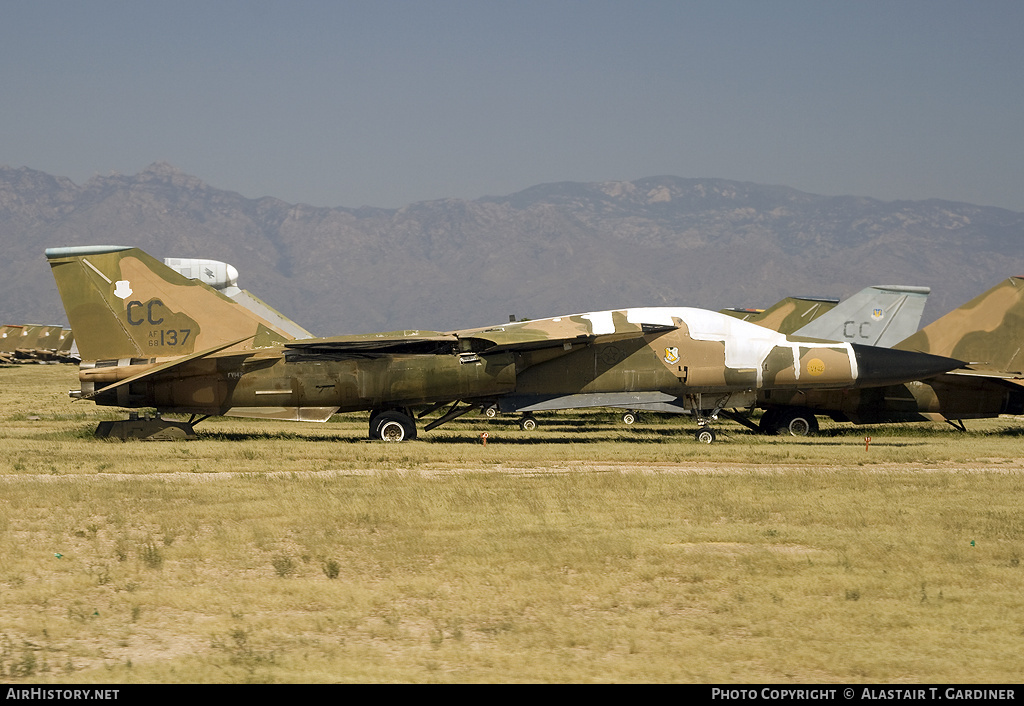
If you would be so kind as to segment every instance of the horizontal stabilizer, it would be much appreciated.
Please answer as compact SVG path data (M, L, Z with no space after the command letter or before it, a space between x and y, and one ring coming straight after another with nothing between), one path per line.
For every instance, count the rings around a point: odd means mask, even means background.
M246 342L255 336L248 336L213 348L169 361L146 370L138 374L105 386L90 393L81 395L79 399L90 399L102 393L106 393L118 388L161 373L186 363L212 355L226 349Z

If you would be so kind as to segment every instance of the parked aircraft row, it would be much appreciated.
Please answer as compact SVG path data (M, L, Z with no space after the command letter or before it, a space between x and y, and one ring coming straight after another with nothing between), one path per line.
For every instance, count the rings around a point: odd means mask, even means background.
M134 248L119 246L52 248L46 252L82 356L79 397L101 404L193 415L189 422L152 421L116 423L110 434L193 434L192 425L211 415L324 421L337 411L369 410L369 437L392 441L416 437L416 418L441 409L446 411L423 428L427 431L468 412L486 407L515 412L592 407L668 410L694 415L703 442L715 439L709 424L721 411L764 406L770 430L798 410L803 414L826 413L860 422L871 411L887 419L908 417L905 389L923 414L951 403L947 390L980 396L968 411L985 417L1013 407L1020 395L1019 348L1011 355L982 354L991 341L1020 340L1020 279L1012 278L978 300L970 313L947 317L889 349L857 342L891 330L894 311L912 311L926 292L883 288L892 304L871 307L871 320L846 319L830 341L805 337L804 326L791 336L725 314L682 306L594 312L457 331L406 331L312 339L285 318L217 289ZM914 398L918 384L933 392Z
M78 362L77 352L73 350L73 336L71 330L57 326L9 324L0 327L0 363L23 362Z

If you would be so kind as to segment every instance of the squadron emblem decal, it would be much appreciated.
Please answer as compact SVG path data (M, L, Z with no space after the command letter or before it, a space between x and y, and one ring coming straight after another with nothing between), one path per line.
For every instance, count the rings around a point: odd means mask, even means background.
M130 286L130 282L127 280L121 280L116 282L114 292L115 296L124 299L130 296L133 292Z
M874 308L871 315L873 320L878 321L883 318L883 310L880 308Z
M664 361L669 364L677 364L679 360L678 347L667 347L665 351Z

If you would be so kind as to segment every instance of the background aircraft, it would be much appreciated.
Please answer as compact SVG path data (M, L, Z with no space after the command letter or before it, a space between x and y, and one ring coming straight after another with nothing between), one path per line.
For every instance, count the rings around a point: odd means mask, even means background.
M839 299L811 297L788 297L765 309L755 309L733 308L720 310L720 313L763 326L770 329L787 335L792 333L833 309L839 303Z
M0 326L0 362L78 362L77 353L73 351L73 335L71 330L60 326L24 325L9 325Z
M292 320L271 307L250 292L239 288L238 283L238 270L231 265L217 260L189 258L164 258L163 263L188 279L196 279L219 291L267 321L278 327L294 339L314 338L313 334Z
M890 347L903 340L917 331L929 293L931 288L900 285L883 285L869 287L843 301L824 315L820 316L793 332L794 336L859 343L873 346Z
M815 415L827 415L837 421L847 421L859 424L922 421L946 421L963 430L963 420L995 417L1001 414L1024 414L1024 357L1021 352L1024 341L1024 278L1009 277L981 295L896 344L896 349L956 357L969 362L969 367L912 382L874 388L824 391L771 390L759 395L758 406L765 409L759 428L767 433L789 432L798 435L815 432L819 426Z

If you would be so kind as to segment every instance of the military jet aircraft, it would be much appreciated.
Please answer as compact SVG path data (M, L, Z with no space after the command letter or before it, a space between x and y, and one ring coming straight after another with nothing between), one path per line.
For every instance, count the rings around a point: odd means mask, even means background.
M763 326L784 334L791 334L838 306L839 300L834 298L814 297L788 297L765 309L734 308L722 309L719 313Z
M758 406L764 409L759 426L766 433L788 432L797 436L812 433L818 429L817 415L828 415L835 420L865 424L922 421L945 421L960 429L966 429L962 420L997 417L1001 414L1024 414L1024 278L1010 276L982 294L895 345L896 349L951 356L971 362L967 367L916 381L866 389L834 390L765 390L759 395Z
M857 388L894 384L928 377L962 366L961 361L938 356L834 342L799 342L773 331L714 312L692 308L643 308L596 312L447 332L404 331L300 340L199 280L188 278L136 248L121 245L50 248L45 251L82 356L76 397L107 405L193 415L175 428L192 435L194 423L213 415L324 421L337 411L370 410L369 437L397 441L417 437L414 413L449 409L425 426L426 431L475 409L496 404L503 411L605 407L630 402L672 401L698 418L700 440L711 443L715 433L706 424L721 408L753 405L758 390ZM138 432L159 434L172 425L157 418Z

